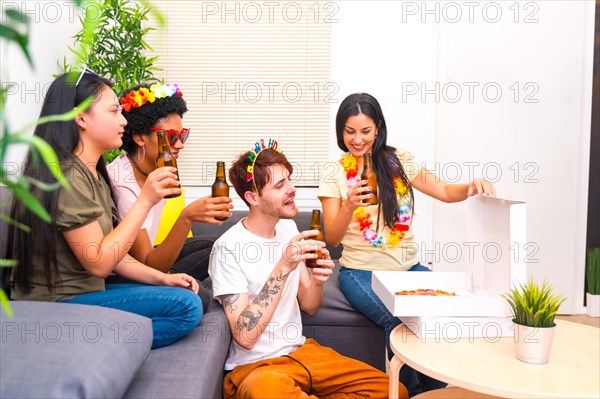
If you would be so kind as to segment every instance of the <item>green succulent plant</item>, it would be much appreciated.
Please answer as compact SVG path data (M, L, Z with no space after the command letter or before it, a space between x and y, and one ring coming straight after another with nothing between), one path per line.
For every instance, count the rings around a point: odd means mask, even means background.
M521 284L517 287L513 287L508 293L502 295L512 309L515 323L531 327L554 327L554 319L560 306L565 300L565 298L552 292L552 287L545 281L540 287L531 276L526 284Z

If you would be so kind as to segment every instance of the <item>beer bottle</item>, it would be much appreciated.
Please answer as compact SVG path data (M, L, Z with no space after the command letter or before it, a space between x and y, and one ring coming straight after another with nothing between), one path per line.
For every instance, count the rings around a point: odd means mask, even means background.
M311 219L310 230L317 230L320 232L316 235L311 238L318 241L323 241L323 233L321 227L321 214L320 210L313 210ZM315 262L319 259L323 258L322 254L320 250L316 249L309 252L309 253L317 255L317 258L307 259L305 262L307 267L312 268L316 268L321 267Z
M156 164L158 168L168 166L177 168L177 162L175 157L171 152L167 137L167 133L165 130L157 131L158 143L158 154ZM172 194L165 197L166 198L170 198L179 197L181 193L177 194ZM177 176L177 180L179 181L178 169L175 173ZM178 188L181 186L177 185L172 187Z
M211 191L211 197L229 197L229 186L226 181L225 174L225 163L221 161L218 161L217 164L216 179L212 186ZM227 217L216 217L217 220L224 221L228 219ZM223 209L223 211L228 211L228 209Z
M372 205L377 205L378 201L377 188L377 179L373 169L372 160L370 154L364 154L364 160L363 171L361 175L361 180L368 180L367 186L371 187L373 196L364 200L363 202Z

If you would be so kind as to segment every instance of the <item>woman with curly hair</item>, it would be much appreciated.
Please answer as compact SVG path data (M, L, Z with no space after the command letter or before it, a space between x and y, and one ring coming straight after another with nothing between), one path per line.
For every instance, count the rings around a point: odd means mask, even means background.
M156 161L158 152L157 131L163 130L167 132L172 154L177 158L190 134L190 129L183 128L182 118L187 109L186 103L178 86L174 84L138 85L125 91L120 99L127 125L124 132L122 148L125 152L108 165L109 175L115 191L119 214L123 217L127 214L147 182L148 175L156 169ZM186 272L200 281L208 277L208 260L214 240L208 237L188 237L193 222L221 224L217 219L232 216L228 210L233 208L230 197L219 197L213 198L209 196L194 201L183 209L163 241L159 245L154 246L158 230L166 200L162 200L151 209L130 250L130 254L139 261L164 272Z

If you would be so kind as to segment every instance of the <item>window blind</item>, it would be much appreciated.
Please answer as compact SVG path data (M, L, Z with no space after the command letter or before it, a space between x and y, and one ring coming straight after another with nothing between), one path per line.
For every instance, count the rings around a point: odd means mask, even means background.
M228 169L240 153L251 149L258 139L275 139L294 167L293 181L298 186L318 186L319 165L329 159L329 136L333 134L330 121L330 107L339 88L330 79L331 24L335 22L336 4L331 2L297 1L282 2L226 1L213 2L178 0L155 0L150 3L159 9L167 18L167 28L148 33L148 42L158 57L154 65L164 69L155 76L179 85L189 110L184 117L184 126L191 128L191 134L179 159L180 177L184 186L211 186L214 180L217 161L225 161ZM148 26L156 26L153 21L148 21Z

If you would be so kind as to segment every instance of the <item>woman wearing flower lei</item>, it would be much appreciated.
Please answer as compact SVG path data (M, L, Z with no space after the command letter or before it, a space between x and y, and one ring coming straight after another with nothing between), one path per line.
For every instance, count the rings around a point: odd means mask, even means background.
M346 153L336 164L334 171L326 170L321 179L318 195L322 203L326 241L333 246L343 244L339 277L340 288L352 305L371 320L385 329L390 357L394 354L389 347L389 333L402 322L390 313L370 287L372 270L429 271L426 267L420 264L411 226L414 204L413 188L441 201L450 202L464 201L469 196L480 194L496 196L492 184L480 178L468 184L448 184L421 166L411 154L387 145L387 128L381 108L377 100L369 94L357 93L349 96L341 103L336 118L336 131L338 147ZM421 374L406 365L401 370L400 379L411 395L445 386L446 384ZM366 205L361 202L373 195L366 185L367 181L360 181L364 154L371 154L375 173L377 178L379 205Z
M150 176L160 170L155 166L158 153L157 131L166 130L172 154L177 158L190 134L190 129L183 128L182 116L188 110L180 88L175 84L154 84L137 86L126 90L119 100L127 123L123 136L123 144L121 148L125 152L108 165L109 175L115 192L119 214L124 219ZM130 251L133 257L150 266L164 272L173 272L184 271L201 281L208 277L208 262L214 237L188 237L193 222L223 224L216 217L226 218L232 215L222 209L233 209L230 197L220 197L212 198L208 196L194 201L182 209L162 242L155 246L158 231L166 201L162 200L151 209ZM210 299L210 295L201 283L199 293L206 308Z

